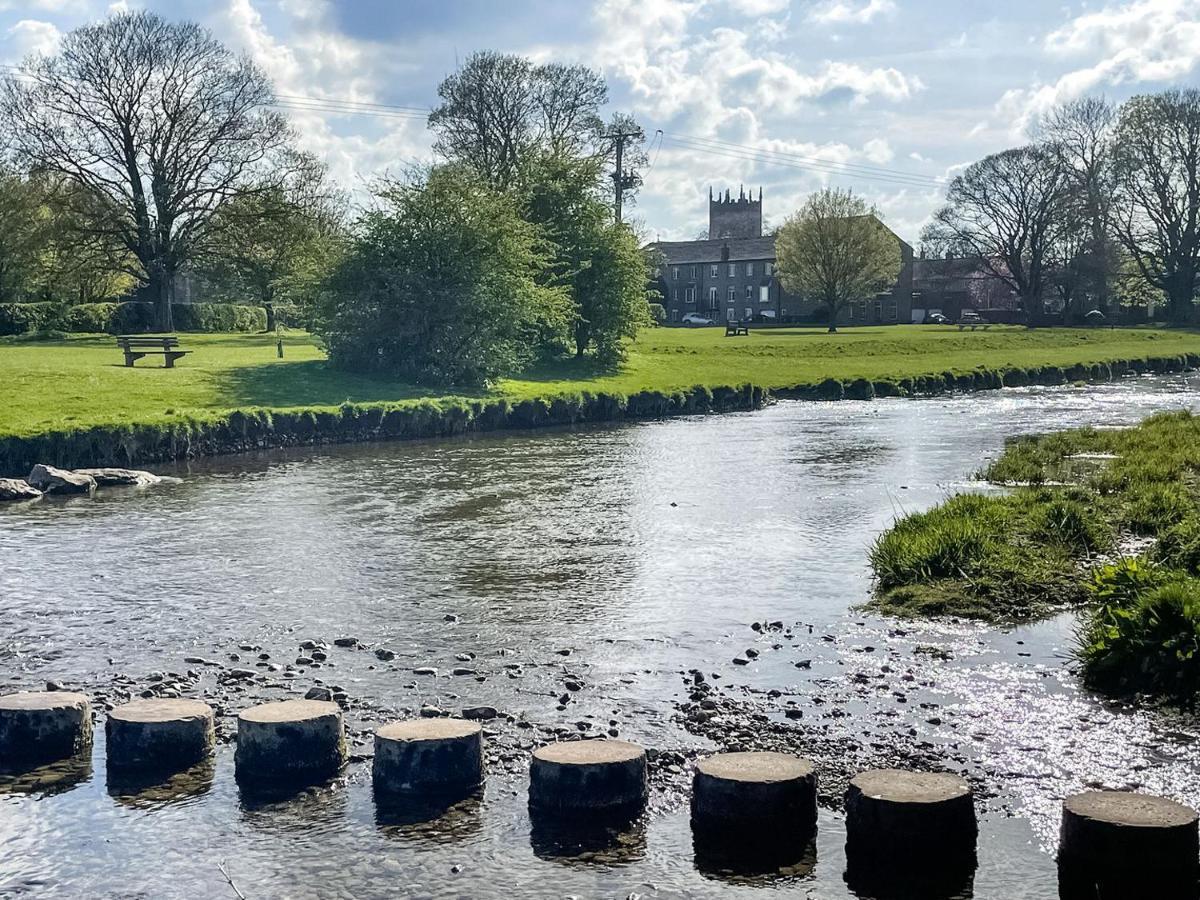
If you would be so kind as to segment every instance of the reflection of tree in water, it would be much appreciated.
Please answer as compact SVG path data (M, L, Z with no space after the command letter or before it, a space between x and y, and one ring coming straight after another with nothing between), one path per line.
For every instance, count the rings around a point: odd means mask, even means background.
M434 845L451 844L477 835L482 829L483 790L478 790L464 798L415 795L401 798L388 798L376 797L375 820L379 832L386 837L421 845Z
M109 769L106 774L108 794L117 802L124 806L142 809L152 809L174 803L183 802L205 795L212 789L215 770L214 760L209 759L185 770L173 773L165 772L141 772L119 773Z
M535 855L542 859L582 865L617 865L634 862L644 858L646 851L646 817L617 814L612 816L591 815L579 818L543 814L531 810L530 842Z
M7 794L26 794L41 797L47 797L66 792L90 779L92 775L91 747L74 756L43 765L0 772L0 796Z

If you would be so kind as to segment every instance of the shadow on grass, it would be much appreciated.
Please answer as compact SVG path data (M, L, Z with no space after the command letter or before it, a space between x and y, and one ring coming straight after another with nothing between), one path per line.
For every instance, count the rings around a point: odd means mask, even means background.
M449 396L483 396L479 391L447 389L341 371L332 368L326 360L309 360L280 365L262 365L235 367L221 374L219 398L221 405L278 407L301 406L334 406L347 401L357 403Z

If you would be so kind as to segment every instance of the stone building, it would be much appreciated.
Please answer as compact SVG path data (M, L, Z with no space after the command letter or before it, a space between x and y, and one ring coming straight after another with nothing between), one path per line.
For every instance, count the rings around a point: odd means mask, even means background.
M914 262L913 289L913 319L919 323L934 313L939 313L956 322L965 310L975 310L985 319L999 322L1017 320L1020 307L1018 297L1004 282L991 273L984 260L977 258L941 257L926 257L923 251Z
M656 242L649 247L660 255L656 281L668 322L682 322L689 313L718 321L743 321L816 324L823 323L824 310L818 302L784 291L776 271L775 237L762 234L762 193L756 201L742 191L733 199L728 190L714 199L710 188L708 240ZM842 310L837 324L890 324L911 322L912 311L913 250L896 235L902 253L902 269L895 286L869 300Z

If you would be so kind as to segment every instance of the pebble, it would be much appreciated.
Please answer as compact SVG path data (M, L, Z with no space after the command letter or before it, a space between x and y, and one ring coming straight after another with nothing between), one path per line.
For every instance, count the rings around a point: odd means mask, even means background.
M377 648L374 653L375 657L381 661L390 661L395 659L396 655L394 651L384 648Z

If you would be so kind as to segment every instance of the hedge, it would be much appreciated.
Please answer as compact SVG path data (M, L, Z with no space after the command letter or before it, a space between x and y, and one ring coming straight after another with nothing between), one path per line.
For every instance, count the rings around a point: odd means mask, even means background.
M92 303L69 306L51 302L15 304L0 304L0 335L9 335L53 329L89 333L133 334L153 331L155 327L154 305L148 302L128 301L119 303ZM227 304L174 304L173 313L176 329L185 332L257 332L266 329L266 313L262 307Z

